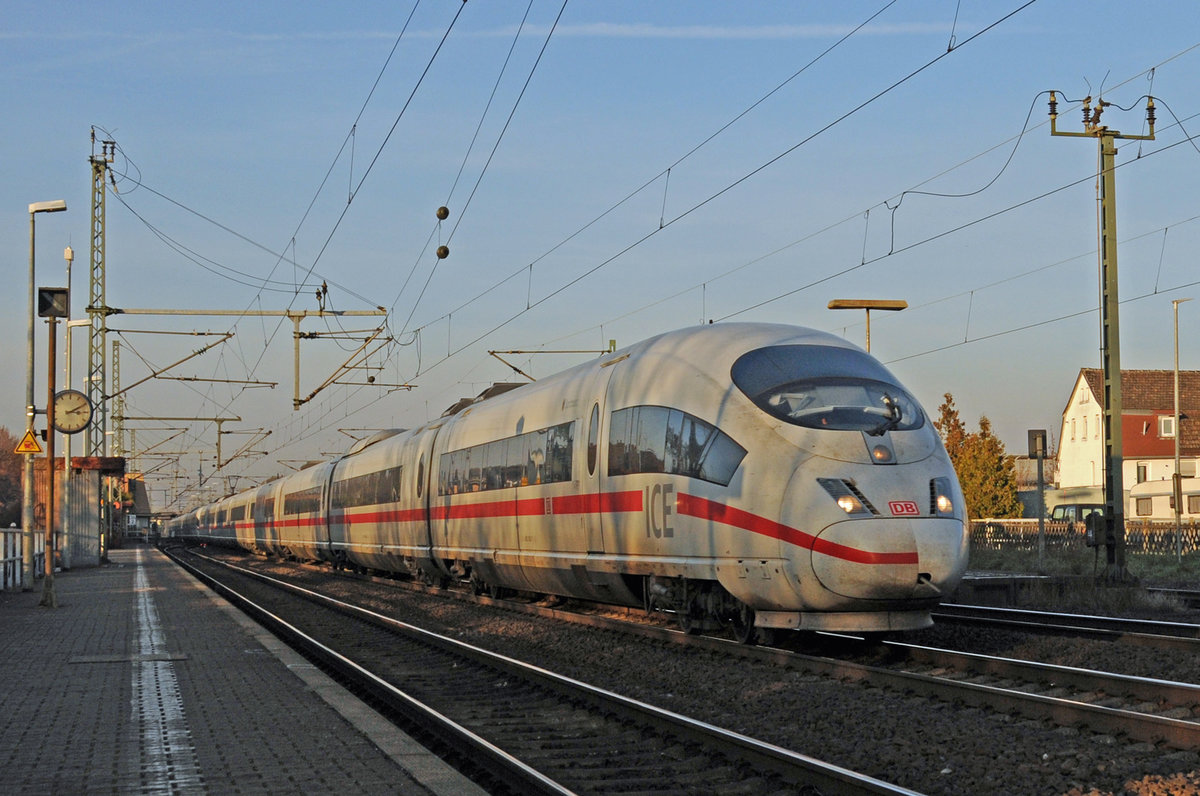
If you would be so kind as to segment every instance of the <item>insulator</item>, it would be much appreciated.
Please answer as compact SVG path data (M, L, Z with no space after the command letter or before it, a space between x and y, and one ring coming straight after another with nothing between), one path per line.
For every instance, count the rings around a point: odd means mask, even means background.
M449 250L448 246L443 245L438 247L436 254L438 259L443 259L447 258L449 254Z
M1057 103L1056 92L1050 92L1049 109L1049 114L1052 118L1057 116Z
M1152 126L1154 125L1156 120L1155 113L1155 108L1152 97L1148 100L1146 116L1148 124Z
M449 209L445 206L441 206L436 210L436 215L439 220L446 220L449 215Z

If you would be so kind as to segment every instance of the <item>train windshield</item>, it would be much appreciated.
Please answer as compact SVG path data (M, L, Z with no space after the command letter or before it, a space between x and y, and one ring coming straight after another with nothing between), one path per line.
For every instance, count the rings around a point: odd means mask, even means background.
M786 345L757 349L741 356L734 364L731 373L734 383L759 407L773 416L792 424L816 429L860 431L877 435L893 430L904 431L920 428L925 422L924 414L917 403L877 360L858 350L812 345Z

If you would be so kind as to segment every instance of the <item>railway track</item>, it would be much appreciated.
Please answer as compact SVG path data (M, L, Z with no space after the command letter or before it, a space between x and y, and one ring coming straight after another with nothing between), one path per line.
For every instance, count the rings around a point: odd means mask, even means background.
M1200 608L1200 590L1173 589L1171 588L1149 588L1145 590L1149 593L1174 599L1178 601L1188 608Z
M822 654L811 654L798 648L752 647L710 637L685 635L668 627L517 601L502 601L450 591L452 598L504 605L504 609L643 636L661 643L709 649L731 657L767 663L807 674L853 682L1029 718L1178 749L1200 750L1200 685L1113 673L887 641L872 646L858 639L828 635L817 636ZM1145 643L1195 645L1195 639L1086 627L1078 621L1072 630ZM1196 626L1181 625L1175 629L1184 634ZM965 610L956 619L975 621ZM1020 618L1007 620L1023 630ZM813 644L813 636L800 643Z
M175 558L179 563L346 682L442 749L462 750L493 790L499 786L513 793L705 792L715 794L813 793L818 794L907 794L911 791L575 681L251 571Z
M1091 616L1040 611L972 605L944 604L933 612L935 621L943 623L964 623L1076 637L1083 637L1151 647L1188 650L1200 655L1200 625L1195 624L1112 617Z

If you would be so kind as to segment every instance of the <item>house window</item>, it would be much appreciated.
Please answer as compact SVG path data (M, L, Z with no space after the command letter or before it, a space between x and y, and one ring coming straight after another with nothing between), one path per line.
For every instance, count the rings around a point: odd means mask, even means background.
M1080 392L1080 403L1086 403L1090 402L1090 392L1087 388L1083 388Z
M1180 460L1180 473L1182 477L1188 478L1192 478L1196 476L1196 462L1195 458L1190 460Z
M1159 436L1165 438L1173 438L1175 435L1175 417L1159 416Z
M1100 421L1100 415L1096 413L1095 418L1095 425L1093 435L1094 438L1099 438L1101 426Z
M1136 483L1140 484L1146 482L1148 479L1148 463L1142 462L1138 462L1136 469Z
M1187 510L1189 514L1200 514L1200 495L1187 495Z
M1076 420L1072 417L1071 424L1071 440L1076 440Z
M1152 498L1138 498L1136 501L1136 512L1137 516L1152 516Z
M1086 440L1088 433L1088 421L1086 415L1082 419L1082 431L1081 438Z

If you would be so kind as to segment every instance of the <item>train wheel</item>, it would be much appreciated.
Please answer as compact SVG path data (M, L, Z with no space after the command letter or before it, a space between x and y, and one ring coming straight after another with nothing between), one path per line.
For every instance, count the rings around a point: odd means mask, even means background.
M757 642L758 633L754 623L755 613L753 609L739 601L737 609L732 618L731 627L735 640L742 644L752 645Z
M703 617L698 617L693 615L689 607L677 612L676 617L681 630L686 634L691 635L697 635L701 632L703 625Z

